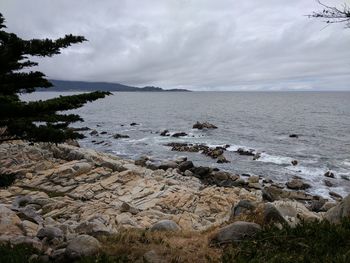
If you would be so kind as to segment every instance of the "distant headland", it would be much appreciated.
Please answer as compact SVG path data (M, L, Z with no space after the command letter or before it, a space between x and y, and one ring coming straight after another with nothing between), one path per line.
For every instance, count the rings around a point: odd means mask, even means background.
M150 86L140 87L142 88L137 87L129 86L117 83L99 82L72 81L56 80L49 80L54 86L48 89L44 88L39 88L38 91L60 91L58 92L67 91L99 91L122 92L190 92L190 90L182 89L163 89L159 87Z

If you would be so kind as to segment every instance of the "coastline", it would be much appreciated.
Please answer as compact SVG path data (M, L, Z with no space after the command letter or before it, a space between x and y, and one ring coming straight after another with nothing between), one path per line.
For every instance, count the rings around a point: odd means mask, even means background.
M127 160L108 154L64 144L33 144L18 141L0 144L0 174L15 175L17 179L9 187L0 187L0 209L4 212L0 221L1 241L13 243L24 242L37 248L54 260L58 250L67 256L67 247L71 241L82 235L86 235L98 238L105 235L116 235L123 231L133 229L152 230L167 220L166 226L182 233L198 233L193 235L205 236L206 244L216 238L208 238L208 233L215 235L223 227L231 223L241 220L261 225L270 224L270 219L266 217L266 212L272 205L284 219L283 223L293 226L304 220L309 221L331 218L329 214L332 207L340 205L317 196L310 195L301 190L286 190L279 185L253 176L244 181L242 177L206 167L193 167L188 160L182 159L165 161L157 167L153 166L145 160ZM49 228L58 230L55 243L43 231ZM281 221L273 219L271 223L280 225Z

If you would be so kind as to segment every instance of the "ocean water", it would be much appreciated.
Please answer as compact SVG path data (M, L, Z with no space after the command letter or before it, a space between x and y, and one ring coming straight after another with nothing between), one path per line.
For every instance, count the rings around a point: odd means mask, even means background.
M171 159L181 156L186 156L196 164L215 167L235 173L257 175L284 183L294 176L299 176L312 185L309 192L327 197L330 190L345 196L350 190L350 92L210 92L170 93L134 93L122 92L88 104L74 111L82 116L85 122L74 124L75 128L87 126L98 131L108 133L94 137L85 132L86 138L80 141L81 145L128 158L135 159L143 155L149 156L156 160ZM218 165L215 160L198 153L172 152L169 147L163 145L169 142L177 142L200 143L213 146L229 144L230 146L225 154L230 163ZM23 96L28 100L44 99L61 95L55 92L39 92ZM234 152L241 147L262 153L261 158L255 161L251 156L241 156ZM197 121L207 121L219 127L214 130L193 130L192 125ZM188 136L179 138L163 137L158 133L166 129L172 132L187 132ZM329 170L334 172L336 179L325 178L323 174ZM130 135L128 139L113 139L115 133ZM323 179L329 179L335 186L329 187L324 185ZM291 160L298 160L298 166L291 166ZM289 134L298 134L300 138L289 138ZM130 126L134 121L138 126Z

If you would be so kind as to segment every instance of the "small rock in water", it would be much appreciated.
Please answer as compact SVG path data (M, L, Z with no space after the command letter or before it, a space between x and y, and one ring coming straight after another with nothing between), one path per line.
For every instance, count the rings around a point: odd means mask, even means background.
M294 166L295 166L299 163L298 162L297 160L293 160L292 162L291 160L291 164Z
M257 160L261 157L261 153L256 153L253 158L253 160Z
M219 155L217 159L218 159L217 162L218 163L230 163L230 161L226 159L227 158L223 155Z
M254 150L252 149L247 150L243 148L238 148L236 152L240 155L251 156L255 156Z
M136 126L140 124L134 122L129 125L131 126Z
M335 178L335 176L333 172L329 171L327 171L324 175L325 177L334 178Z
M170 130L165 130L161 132L160 135L161 136L170 136L169 131Z
M208 129L217 129L217 126L214 125L207 122L205 122L201 123L197 121L193 126L193 129L200 129L200 130L205 128Z
M324 184L329 187L333 187L333 183L332 182L328 180L324 180Z
M344 198L342 196L332 191L330 191L329 194L331 197L337 200L341 200Z
M126 138L131 138L127 135L120 134L116 134L112 137L115 139Z
M187 133L183 132L178 132L180 133L175 133L170 137L175 137L175 138L179 137L183 137L189 135Z
M96 130L94 130L90 132L90 135L94 136L98 136L98 131Z
M100 134L103 135L108 133L106 131L102 131Z
M296 134L290 134L289 137L292 138L297 138L300 137Z
M345 175L341 175L341 178L345 180L350 181L350 180L349 176Z

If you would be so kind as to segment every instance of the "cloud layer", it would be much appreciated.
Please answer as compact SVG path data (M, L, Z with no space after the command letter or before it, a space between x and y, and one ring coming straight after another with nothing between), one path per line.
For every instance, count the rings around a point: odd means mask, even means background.
M296 0L292 1L270 0L249 0L243 1L221 0L106 0L102 1L90 0L35 0L31 1L19 0L1 0L0 9L7 21L8 31L14 32L24 38L56 38L68 33L83 35L90 41L65 50L58 56L39 60L40 64L39 69L46 73L48 77L58 79L115 82L137 86L154 85L166 88L189 88L195 90L350 90L350 29L344 29L344 25L332 25L327 27L320 21L316 21L303 16L321 8L314 0ZM330 3L342 3L338 0Z

